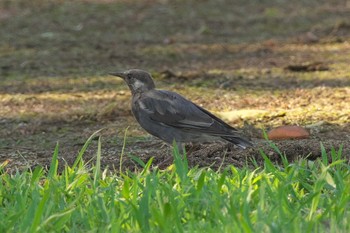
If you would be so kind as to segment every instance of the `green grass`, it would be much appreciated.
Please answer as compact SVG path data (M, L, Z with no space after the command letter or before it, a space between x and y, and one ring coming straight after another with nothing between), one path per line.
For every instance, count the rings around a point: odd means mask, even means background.
M174 153L174 164L165 170L151 169L152 159L148 161L140 172L133 172L101 170L100 166L101 152L101 138L99 138L95 165L83 161L83 154L96 134L93 134L87 141L79 153L73 166L66 165L62 172L58 172L59 146L55 148L49 170L38 167L32 170L10 174L6 172L6 163L0 164L0 232L215 232L350 232L350 173L349 166L342 158L342 149L326 152L322 146L323 155L319 160L313 161L302 159L295 163L290 163L281 155L282 161L281 165L273 164L261 150L261 154L265 160L264 166L254 170L246 168L238 169L233 166L221 171L214 171L209 168L188 168L186 157L182 158L175 148ZM278 150L271 142L272 147Z

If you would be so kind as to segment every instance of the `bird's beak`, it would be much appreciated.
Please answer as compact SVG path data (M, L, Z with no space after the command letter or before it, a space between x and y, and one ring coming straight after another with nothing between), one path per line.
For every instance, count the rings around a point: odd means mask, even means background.
M125 73L123 72L111 72L107 74L111 75L116 76L124 79L125 77Z

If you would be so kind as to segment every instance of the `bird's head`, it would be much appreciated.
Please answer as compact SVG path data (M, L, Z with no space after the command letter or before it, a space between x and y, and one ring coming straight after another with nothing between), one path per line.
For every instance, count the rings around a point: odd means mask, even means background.
M126 82L130 89L133 94L134 94L138 92L143 92L154 89L155 85L151 76L148 72L142 70L136 69L133 69L122 72L113 72L108 74L113 75L121 78Z

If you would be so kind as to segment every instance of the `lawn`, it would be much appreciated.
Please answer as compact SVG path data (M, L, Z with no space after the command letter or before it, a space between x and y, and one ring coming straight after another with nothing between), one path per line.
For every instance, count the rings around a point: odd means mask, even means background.
M3 171L5 164L0 165L0 200L1 232L204 232L348 232L350 228L350 213L349 209L350 197L350 165L342 159L342 149L330 151L332 162L328 160L327 153L322 146L322 158L315 161L302 159L290 164L284 156L280 153L283 163L279 166L273 164L263 152L264 164L254 169L228 167L220 171L197 167L189 169L186 157L181 156L177 150L173 150L174 164L165 170L151 169L152 158L146 164L136 159L144 168L136 173L128 171L101 169L101 141L99 137L95 164L84 162L83 155L92 138L90 138L82 148L72 166L66 165L63 171L58 173L59 146L57 144L48 172L38 166L33 170L17 173L12 175ZM271 142L271 147L276 149L275 145Z

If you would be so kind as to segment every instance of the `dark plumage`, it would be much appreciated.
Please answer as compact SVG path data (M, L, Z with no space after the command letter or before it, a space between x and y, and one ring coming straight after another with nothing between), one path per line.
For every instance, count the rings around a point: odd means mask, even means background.
M208 111L181 96L174 92L155 89L155 85L150 74L142 70L134 69L123 72L116 72L109 74L120 77L127 83L132 93L132 111L136 119L142 127L149 133L163 140L168 143L172 143L174 139L177 143L198 142L203 142L219 140L225 140L243 148L253 145L250 141L239 134L237 130L226 123Z

